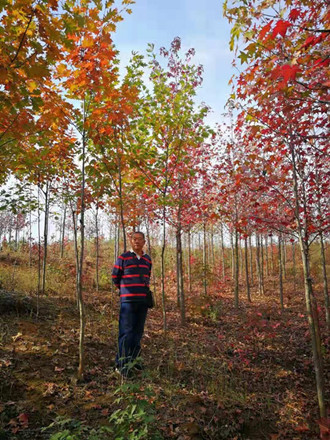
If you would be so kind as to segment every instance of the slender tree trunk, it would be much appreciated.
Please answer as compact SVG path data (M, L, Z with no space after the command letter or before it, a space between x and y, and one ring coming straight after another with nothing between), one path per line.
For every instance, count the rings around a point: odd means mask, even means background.
M203 226L203 281L204 291L204 295L207 296L207 252L206 232L206 224L204 221Z
M249 242L250 260L250 267L251 281L251 285L252 287L254 283L254 279L253 262L253 255L252 238L252 233L249 237Z
M127 249L126 234L125 224L124 215L124 204L123 200L122 181L121 161L121 157L117 145L117 155L118 173L119 191L120 211L120 217L122 229L123 239L123 243L124 251L125 253Z
M18 215L16 215L15 228L15 250L17 253L18 249L19 234L18 219Z
M231 254L231 276L234 281L235 273L235 248L234 243L233 234L234 233L230 232L230 236Z
M283 235L279 234L278 239L278 256L279 276L279 283L280 303L282 312L284 310L283 295L283 266L282 261L283 257L282 252L282 236Z
M146 224L147 241L148 253L151 257L151 246L150 231L150 227L148 215L147 215L145 224Z
M65 238L65 230L66 218L67 206L64 202L63 218L61 230L61 239L60 252L60 256L61 260L64 256Z
M32 265L32 210L30 207L29 214L29 266L31 269ZM32 192L31 188L31 184L30 187L30 202L31 200L31 194Z
M96 208L95 218L96 240L96 284L96 291L99 292L99 231L98 216L98 212L99 208L97 203Z
M242 244L242 240L240 238L239 241L239 255L240 269L240 273L243 274L245 269L244 268L245 263L244 260L244 253Z
M268 243L268 237L266 233L265 240L265 251L266 267L266 276L268 279L269 275L269 252L268 254L269 249L267 248L269 248Z
M316 379L320 416L322 417L326 417L325 396L325 392L323 370L323 363L320 334L316 301L313 293L312 280L310 273L310 269L309 248L305 246L305 245L300 238L300 246L302 253L304 275L305 287L306 307L311 337L314 365Z
M178 293L180 312L181 320L181 324L185 326L185 299L184 290L183 267L183 263L182 240L182 230L179 222L176 233L177 255L177 269L178 289Z
M224 242L223 229L223 225L221 222L220 228L221 246L221 252L222 270L222 279L224 280L226 275L225 272L225 255Z
M322 264L323 278L323 286L324 296L325 310L326 320L328 331L330 328L330 317L329 302L328 287L328 283L327 278L325 249L324 242L323 234L321 231L320 236L320 251Z
M47 180L46 184L46 188L44 193L45 197L45 208L44 229L44 244L43 263L42 284L42 295L45 295L46 273L47 260L48 246L48 236L49 214L49 183Z
M86 141L87 143L85 128L86 113L85 106L86 104L84 99L84 118L83 123L84 125L82 137L82 167L81 171L82 175L81 192L81 201L80 224L80 249L79 264L77 276L77 294L79 309L80 326L79 339L79 354L78 379L80 380L84 377L85 363L85 349L84 345L85 329L85 310L83 296L83 282L82 278L83 274L84 252L85 234L85 172L86 150Z
M176 237L176 274L177 294L177 306L180 310L180 303L181 299L180 294L180 260L179 251L178 234L178 230L176 230L175 239Z
M165 286L165 259L166 237L166 228L165 224L166 218L166 208L165 204L166 192L164 195L163 216L163 228L162 239L161 260L161 282L162 302L163 324L163 328L165 333L167 329L166 312L166 307Z
M244 239L245 247L244 257L245 259L245 270L246 288L247 298L249 302L251 302L250 289L249 277L248 258L248 244L246 236Z
M114 233L114 264L119 254L119 224L117 221L117 217L115 218Z
M188 280L189 292L191 295L192 291L192 283L191 264L191 232L189 227L188 232Z
M11 218L8 232L8 244L9 246L11 250L12 248L12 220Z
M298 180L296 162L296 156L293 141L290 144L293 178L293 192L295 200L295 215L299 236L299 241L303 264L305 290L306 308L311 340L318 398L319 408L321 417L326 417L325 394L323 368L323 361L321 347L321 342L317 311L317 307L315 298L313 294L312 280L310 272L310 249L308 244L309 240L308 229L308 224L307 205L304 192L304 182L302 181L303 202L304 216L304 226L300 217L300 199L298 189Z
M273 275L274 273L274 260L273 243L273 235L271 235L270 240L271 256L271 271Z
M72 202L70 202L72 218L73 225L74 245L75 255L76 275L76 303L78 311L79 309L79 303L77 285L78 287L78 281L79 261L79 254L78 239L78 235L77 214L77 205L74 209Z
M292 255L293 273L293 290L295 294L296 288L296 258L295 247L295 243L296 242L292 241Z
M264 260L265 260L264 255L264 246L263 241L263 237L262 233L260 237L260 241L261 259L261 277L262 287L263 295L265 292L264 273L264 265L265 267Z
M40 181L38 181L38 208L37 213L38 233L38 274L37 295L37 314L36 312L37 318L39 315L39 304L41 285L41 235L40 214Z
M285 280L286 278L286 263L287 259L286 250L286 241L285 237L282 237L281 242L282 240L282 264L283 276Z
M259 236L260 235L256 234L256 262L258 279L259 293L260 295L264 295L263 286L262 274L261 263L260 241Z
M215 267L215 258L214 241L214 237L213 224L211 227L211 234L210 239L211 237L211 244L210 242L211 247L211 251L212 265L212 270L214 273Z
M235 236L234 245L234 284L234 292L235 304L235 308L239 308L239 259L238 238L238 232L236 228L235 227L234 238Z

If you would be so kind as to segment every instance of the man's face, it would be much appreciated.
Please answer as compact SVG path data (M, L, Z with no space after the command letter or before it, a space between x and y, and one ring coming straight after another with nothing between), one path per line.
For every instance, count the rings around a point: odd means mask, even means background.
M133 233L131 237L131 243L133 251L137 253L137 254L141 254L145 243L145 241L142 235L138 233Z

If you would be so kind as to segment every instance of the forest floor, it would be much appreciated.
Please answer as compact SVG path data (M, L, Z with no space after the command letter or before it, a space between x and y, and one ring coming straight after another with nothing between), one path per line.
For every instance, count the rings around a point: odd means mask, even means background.
M107 434L109 439L176 439L181 440L216 439L264 439L275 440L318 439L320 427L311 348L302 290L291 298L284 311L280 310L277 294L269 291L263 298L252 292L253 303L246 302L242 295L239 309L235 310L231 291L220 284L213 290L211 299L194 292L187 301L187 324L182 326L174 298L167 300L167 333L163 332L162 311L160 305L149 312L143 343L143 358L145 371L124 382L113 370L117 341L118 298L109 292L85 292L87 321L85 346L86 354L86 374L83 382L77 382L79 319L74 299L56 295L40 298L40 318L35 317L35 299L27 306L21 299L12 307L0 307L0 439L49 439L55 432L63 432L57 439L99 439L103 436L91 436L93 426L97 431L102 426L112 427L112 434ZM324 353L328 353L329 340L325 340ZM329 357L324 370L329 372ZM9 294L2 291L0 297ZM48 430L40 430L52 424Z

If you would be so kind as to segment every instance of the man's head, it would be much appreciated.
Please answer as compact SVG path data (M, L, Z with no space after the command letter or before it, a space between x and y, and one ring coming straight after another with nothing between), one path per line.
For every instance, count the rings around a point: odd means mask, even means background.
M140 255L144 252L142 251L145 243L145 237L143 232L137 231L132 233L130 239L133 251L137 254Z

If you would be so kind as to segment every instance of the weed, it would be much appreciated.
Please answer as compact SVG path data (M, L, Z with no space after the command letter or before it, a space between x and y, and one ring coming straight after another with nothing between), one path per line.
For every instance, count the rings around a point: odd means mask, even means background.
M124 406L113 412L109 418L109 426L103 426L99 428L93 428L73 419L57 417L55 421L41 431L56 431L49 436L49 440L162 440L161 434L151 427L155 419L154 400L154 394L150 387L142 387L137 383L123 383L114 393L118 395L115 404Z

